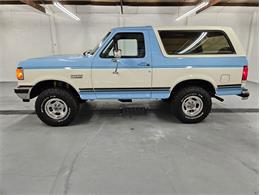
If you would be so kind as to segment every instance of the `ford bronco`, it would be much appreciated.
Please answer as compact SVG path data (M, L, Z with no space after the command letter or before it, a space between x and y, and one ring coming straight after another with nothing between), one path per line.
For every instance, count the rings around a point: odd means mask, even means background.
M75 56L56 56L30 59L20 62L16 70L18 85L15 92L20 98L27 102L36 97L35 108L38 117L45 123L52 126L61 126L68 125L75 117L79 111L80 103L87 100L108 99L116 99L122 101L131 101L135 99L150 99L166 100L177 118L183 123L196 123L205 119L211 110L212 103L211 97L223 101L219 96L228 95L237 95L245 99L250 95L245 85L248 73L248 62L243 49L237 37L231 28L225 27L157 27L145 26L143 27L121 27L112 29L94 49Z

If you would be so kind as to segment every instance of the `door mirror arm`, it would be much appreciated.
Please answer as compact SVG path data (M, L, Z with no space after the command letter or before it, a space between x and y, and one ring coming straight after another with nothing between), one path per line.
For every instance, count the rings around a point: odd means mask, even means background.
M113 74L118 74L118 68L119 60L121 57L121 49L118 49L113 51L114 57L115 58L111 60L115 63L116 63L116 66L114 71Z
M119 60L117 59L112 59L112 62L116 63L116 66L114 72L113 70L113 74L118 74L118 68Z

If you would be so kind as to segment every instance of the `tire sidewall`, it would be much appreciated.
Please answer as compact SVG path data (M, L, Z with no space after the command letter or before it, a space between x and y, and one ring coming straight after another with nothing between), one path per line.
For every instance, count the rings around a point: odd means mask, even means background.
M49 95L51 96L44 97L40 106L41 113L44 115L46 115L44 116L50 119L48 120L53 120L53 122L60 123L61 123L67 120L71 113L71 106L67 103L66 99L56 95ZM62 118L57 120L53 119L47 115L47 114L45 110L45 105L48 100L52 99L54 98L58 98L64 101L68 108L68 111L65 117Z
M186 119L193 120L197 119L203 116L205 112L206 109L205 104L206 102L205 97L201 94L196 92L193 92L189 93L182 97L181 101L181 105L182 105L184 100L189 97L191 96L195 96L199 97L202 101L203 103L203 107L201 111L201 112L194 116L189 116L184 113L182 109L182 106L180 107L181 111L183 114L183 115Z
M35 105L35 107L36 113L41 120L46 124L52 126L64 126L69 124L75 117L79 110L79 104L75 97L69 92L63 89L57 88L52 88L44 91L40 94L36 100ZM45 110L45 105L48 100L52 99L54 98L58 98L64 101L68 108L68 112L67 112L66 116L60 119L56 120L48 116Z
M210 95L207 91L200 87L192 86L181 89L180 91L176 92L175 96L173 96L172 103L172 110L175 115L181 122L186 123L196 123L200 122L205 119L208 115L210 113L212 104ZM194 116L188 116L183 112L182 108L182 104L185 99L190 96L195 96L199 97L202 101L203 103L203 107L201 111L201 112Z

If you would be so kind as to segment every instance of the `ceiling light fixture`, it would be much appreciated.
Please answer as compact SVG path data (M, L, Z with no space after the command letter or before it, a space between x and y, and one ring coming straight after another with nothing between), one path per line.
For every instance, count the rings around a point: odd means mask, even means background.
M200 9L208 5L209 4L208 0L207 2L205 1L201 3L189 11L185 13L177 18L176 17L176 21L178 21L194 13Z
M55 6L63 12L70 16L72 18L78 21L80 21L80 18L68 10L61 4L58 2L55 1L53 2L54 6Z

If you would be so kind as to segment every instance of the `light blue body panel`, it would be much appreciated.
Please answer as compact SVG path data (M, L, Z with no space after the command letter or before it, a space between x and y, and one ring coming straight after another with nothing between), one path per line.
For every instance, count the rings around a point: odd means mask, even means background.
M92 91L94 92L80 92L80 97L83 99L89 100L100 99L150 99L151 95L151 91L134 91L136 92L130 91L124 91L106 92L96 92Z
M67 67L69 67L73 69L83 69L87 68L90 69L91 67L91 63L93 59L93 56L75 55L62 55L60 56L54 56L39 58L34 58L23 61L19 64L19 67L21 67L25 69L63 69Z
M148 90L138 91L119 91L121 90L110 92L112 91L96 92L94 90L92 91L80 91L80 95L81 99L87 100L104 99L165 99L169 98L170 94L170 92L169 90L157 91Z
M101 58L100 54L111 40L115 34L122 32L144 32L146 53L145 58L120 59L121 63L119 64L118 69L136 69L143 68L141 69L170 68L185 68L190 65L193 68L233 68L242 67L248 64L246 57L233 55L235 57L211 57L213 56L205 57L206 56L200 57L197 54L196 57L168 57L164 56L161 50L153 28L149 25L144 27L121 27L112 29L110 35L105 39L97 50L94 55L79 55L73 56L69 55L65 56L56 56L40 58L36 58L23 61L18 66L27 69L63 69L67 67L74 69L92 69L92 71L96 69L111 69L111 71L115 69L115 64L113 63L111 58ZM79 91L81 99L150 99L161 99L168 98L171 92L169 90L153 91L152 81L150 86L151 90L135 91L121 91L121 90L110 92L112 91L95 91L95 85L92 91ZM216 88L216 95L236 95L241 93L242 88ZM148 68L143 65L147 63L151 64Z
M240 87L230 87L228 88L217 88L216 91L216 95L222 96L229 95L236 95L241 94L242 90L242 88Z
M151 98L152 99L166 99L170 97L171 91L169 90L166 90L162 91L152 91Z

